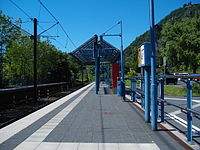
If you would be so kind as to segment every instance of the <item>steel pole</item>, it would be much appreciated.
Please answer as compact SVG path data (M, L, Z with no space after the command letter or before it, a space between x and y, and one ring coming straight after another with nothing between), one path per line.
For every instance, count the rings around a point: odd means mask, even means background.
M144 78L145 82L144 80L145 84L145 103L144 101L145 107L144 107L145 109L145 120L146 122L150 122L150 69L149 67L145 67L144 70Z
M121 39L121 95L123 100L125 100L125 86L124 71L124 59L123 44L123 38L122 33L123 35L122 26L122 21L120 22L121 26L121 37L120 35Z
M37 100L37 20L38 19L34 18L34 99Z
M98 93L98 83L99 85L98 80L99 82L98 77L98 49L97 51L98 47L97 49L98 39L98 37L99 36L95 35L94 48L94 52L95 66L95 90L97 95Z
M135 92L136 88L136 84L137 80L135 79L131 79L131 100L134 102L136 102L136 90Z
M157 90L156 85L157 87L156 74L156 55L155 42L154 19L154 0L150 0L150 17L151 21L150 26L151 45L152 49L151 64L151 75L152 79L151 86L151 106L152 114L151 118L152 118L151 120L152 130L157 130L157 108L158 110L157 101Z
M83 64L81 67L81 77L82 87L83 85Z
M187 112L187 138L188 142L192 142L192 112ZM193 80L189 79L187 81L187 107L188 109L192 109L192 81Z
M161 87L160 85L160 91L161 93L160 98L164 100L164 83L165 79L163 79L165 78L161 79L160 83ZM164 103L165 102L161 101L161 122L164 122Z

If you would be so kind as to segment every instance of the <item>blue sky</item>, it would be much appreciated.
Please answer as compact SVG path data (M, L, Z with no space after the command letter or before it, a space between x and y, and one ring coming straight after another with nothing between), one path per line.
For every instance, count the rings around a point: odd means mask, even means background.
M77 47L90 38L95 34L99 35L115 24L122 19L123 25L123 38L124 48L126 48L135 38L143 33L149 29L149 0L41 0L44 4L60 22L70 37ZM55 23L55 21L48 13L45 9L40 6L38 0L13 0L16 4L20 6L23 10L33 18L38 18L40 26L46 29ZM162 19L172 11L183 6L183 5L191 1L193 3L200 3L200 0L155 0L155 17L156 23ZM4 14L6 14L16 19L21 18L25 23L22 24L22 28L32 33L33 33L33 24L27 16L25 15L15 6L8 0L0 0L0 10L2 10ZM59 27L55 26L55 27L48 31L48 34L56 36L57 34L60 37L55 39L60 42L59 43L52 39L51 38L52 43L59 49L66 52L72 52L75 48L66 37L65 35ZM120 44L120 39L117 37L105 37L105 39L113 45L119 48ZM121 31L118 25L113 29L108 33L118 33ZM38 33L42 32L42 28L38 27ZM42 34L47 36L47 33Z

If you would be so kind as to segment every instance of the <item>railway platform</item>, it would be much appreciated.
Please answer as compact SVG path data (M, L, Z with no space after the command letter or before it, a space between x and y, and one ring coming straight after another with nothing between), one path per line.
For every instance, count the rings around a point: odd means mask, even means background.
M106 85L102 84L100 86L99 95L95 94L94 82L84 87L33 113L1 129L0 130L0 150L9 150L13 149L18 150L93 150L173 150L189 149L185 145L168 133L173 129L158 128L158 131L152 131L150 123L145 123L142 111L138 109L135 105L128 101L124 101L118 96L113 94L105 93Z

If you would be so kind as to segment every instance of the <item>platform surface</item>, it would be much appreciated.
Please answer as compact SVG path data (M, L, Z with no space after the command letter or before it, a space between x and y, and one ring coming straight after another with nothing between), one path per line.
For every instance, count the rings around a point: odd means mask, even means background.
M1 129L0 130L0 150L9 150L13 149L22 150L97 150L157 150L180 150L184 149L181 145L176 142L172 137L167 134L165 130L160 129L157 131L152 131L150 124L144 122L143 113L134 106L127 102L122 101L120 97L114 95L104 94L104 85L101 85L100 90L98 95L95 94L94 82L83 88L27 116Z

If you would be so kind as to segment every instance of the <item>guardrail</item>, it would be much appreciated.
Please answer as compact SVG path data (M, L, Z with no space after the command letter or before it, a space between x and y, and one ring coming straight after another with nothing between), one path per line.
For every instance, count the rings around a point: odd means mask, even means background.
M181 110L186 112L187 116L187 139L190 143L192 140L192 118L195 117L199 119L200 119L200 112L196 111L197 110L192 109L192 83L193 81L197 83L198 84L200 84L200 82L196 81L194 81L195 78L199 78L200 76L200 75L195 74L192 74L188 75L158 75L157 77L158 85L157 83L158 90L161 92L157 92L160 94L157 97L157 105L160 104L160 121L163 122L165 121L165 106L164 104L170 105L180 109ZM146 122L150 122L149 117L150 119L150 91L151 90L147 89L147 86L145 85L150 84L150 78L149 80L145 80L145 77L143 76L135 76L137 77L127 78L125 79L127 80L131 80L131 100L134 102L138 102L137 97L141 99L141 102L138 103L142 105L140 106L143 107L145 111L145 120ZM186 83L187 87L187 107L184 107L178 104L172 103L164 99L164 80L168 78L180 78L184 79L183 82ZM140 88L137 88L136 83L139 79L140 83ZM145 101L149 101L146 105ZM145 81L148 81L149 83L145 83ZM157 113L157 118L158 116L158 111Z

